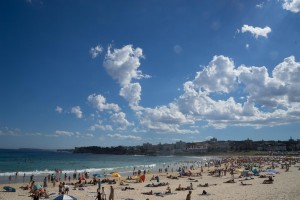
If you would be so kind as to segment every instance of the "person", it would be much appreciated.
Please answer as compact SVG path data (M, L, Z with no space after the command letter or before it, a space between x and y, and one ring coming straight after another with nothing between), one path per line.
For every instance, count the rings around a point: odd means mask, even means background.
M186 200L191 200L191 197L192 191L188 191L190 192L187 194Z
M241 185L245 186L247 185L251 185L253 184L249 184L241 182Z
M43 183L43 187L46 188L47 186L47 177L45 177Z
M235 183L234 179L230 179L230 180L223 182L226 183Z
M39 200L40 196L40 194L39 190L37 190L34 192L33 199L34 200Z
M148 195L152 195L153 193L152 189L151 191L147 192L143 192L142 194Z
M97 195L95 199L96 200L101 200L101 194L99 190L97 193Z
M207 195L207 192L204 190L203 189L202 195Z
M64 191L67 196L69 191L69 186L65 184L64 185Z
M183 189L180 183L179 186L174 190L178 191L185 190L184 187Z
M269 178L268 179L263 181L263 184L272 184L274 180L271 175L270 177L269 175Z
M189 190L193 190L193 184L191 182L190 185Z
M100 191L101 187L101 181L99 177L98 182L98 188Z
M11 175L10 174L8 180L9 178L9 184L10 184L12 179Z
M63 185L62 182L60 182L58 188L59 186L59 195L62 194L63 189Z
M169 185L168 186L165 193L167 194L171 194L171 189Z
M110 189L109 200L114 200L114 190L113 186L110 186Z

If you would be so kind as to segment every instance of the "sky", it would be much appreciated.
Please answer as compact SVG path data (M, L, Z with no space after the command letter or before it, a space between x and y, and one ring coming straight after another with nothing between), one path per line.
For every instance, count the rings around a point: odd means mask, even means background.
M132 146L147 143L174 143L181 140L187 142L205 141L215 136L219 140L277 140L300 139L300 0L189 0L129 0L2 0L0 7L0 148L42 148L49 149L85 146Z

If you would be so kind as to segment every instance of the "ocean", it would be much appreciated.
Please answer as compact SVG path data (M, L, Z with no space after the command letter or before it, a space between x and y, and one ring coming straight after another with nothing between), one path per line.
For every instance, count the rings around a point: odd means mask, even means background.
M29 182L31 175L34 175L35 180L39 181L49 174L55 174L57 169L61 171L59 178L63 178L62 176L66 173L72 177L72 174L76 171L78 173L89 172L91 175L97 173L104 174L108 174L113 171L117 171L122 175L126 176L132 174L133 169L138 170L138 169L153 172L157 172L159 168L167 168L169 165L169 170L175 170L181 166L186 165L202 165L209 160L213 159L217 159L217 157L179 156L154 156L132 155L119 155L97 154L76 154L68 152L62 152L47 150L15 149L0 149L0 183L8 183L8 177L11 176L12 182ZM25 178L23 179L24 174L25 174Z

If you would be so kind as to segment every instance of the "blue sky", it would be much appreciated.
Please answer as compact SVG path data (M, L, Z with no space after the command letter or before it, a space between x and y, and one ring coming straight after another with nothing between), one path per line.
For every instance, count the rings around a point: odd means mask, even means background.
M134 0L130 1L36 0L5 0L0 2L0 89L1 93L0 108L0 147L5 148L31 147L36 148L69 148L77 146L99 146L137 145L147 142L154 143L174 143L179 140L188 141L203 141L212 137L222 140L241 140L249 138L253 140L285 140L291 138L300 139L300 15L300 0L256 1L221 0L207 1L160 0L146 1Z

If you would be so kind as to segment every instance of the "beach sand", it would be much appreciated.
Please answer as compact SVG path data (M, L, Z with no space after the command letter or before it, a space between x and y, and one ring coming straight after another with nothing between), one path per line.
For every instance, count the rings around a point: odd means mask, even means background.
M284 169L275 168L281 173L274 175L274 184L261 184L265 178L260 178L253 175L253 179L244 181L242 182L253 185L242 186L240 181L245 178L238 178L239 174L235 174L235 183L223 183L226 181L231 179L231 175L227 172L227 176L219 177L213 177L208 175L206 167L202 176L188 177L181 177L177 179L168 179L166 173L158 173L161 182L168 182L173 194L160 196L142 194L142 192L149 192L151 189L154 193L158 192L165 193L167 186L155 187L145 187L147 184L152 183L157 184L157 181L149 181L153 174L147 174L146 179L144 183L124 183L130 185L120 185L120 183L113 184L115 191L115 200L123 200L127 199L144 200L148 198L150 200L160 199L171 200L185 200L189 190L181 191L175 191L179 184L183 187L189 186L191 182L188 178L193 178L196 182L192 182L193 187L191 199L197 199L216 200L220 199L224 200L229 199L234 200L245 199L249 200L260 199L270 200L276 199L295 200L300 198L300 175L299 164L298 162L296 166L292 165L287 173ZM19 189L20 186L25 186L25 183L16 183L14 184L1 184L0 200L21 200L30 199L28 191ZM84 190L73 190L71 186L69 194L70 195L74 196L81 200L91 200L96 198L97 185L88 185ZM17 189L17 192L5 192L2 189L4 185L8 185ZM49 193L54 193L58 194L58 183L54 189L51 184L47 184L50 186L47 189ZM106 194L108 199L110 185L106 183L101 184L105 189ZM134 190L121 191L125 186L134 188ZM209 183L210 187L197 187L198 184L204 184ZM208 195L201 195L203 190L207 191ZM178 176L178 173L168 173L173 175ZM195 172L200 172L200 169L192 171ZM213 166L209 169L212 170Z

